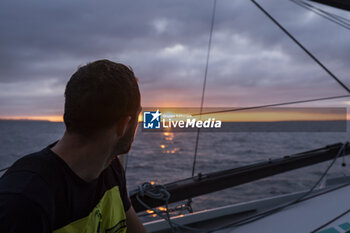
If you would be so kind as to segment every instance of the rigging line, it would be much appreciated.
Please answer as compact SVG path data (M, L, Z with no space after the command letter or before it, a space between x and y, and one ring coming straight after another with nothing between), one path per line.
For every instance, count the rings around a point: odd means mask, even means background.
M271 104L255 106L249 107L235 108L223 110L207 112L200 114L202 115L204 115L218 113L232 112L239 111L256 109L269 107L273 107L287 105L303 103L320 101L327 100L335 99L346 98L350 97L350 95L344 95L340 96L324 97L322 98L312 99L296 101L279 103L275 104ZM192 114L192 116L194 116L199 115L199 114Z
M323 229L324 228L340 218L344 216L350 212L350 209L347 210L334 218L329 221L321 226L310 232L312 233L319 232L319 230ZM348 232L350 231L345 231Z
M326 11L320 9L320 11L322 11L334 17L335 18L336 18L344 22L350 22L350 19L343 17L333 13L330 13Z
M301 1L293 0L289 0L292 2L307 10L309 10L322 17L346 29L350 30L350 24L341 20L337 18L336 18L330 14L322 13L316 8L317 9L313 9L313 6L309 5L308 4Z
M341 19L327 12L326 12L314 7L311 5L302 1L293 0L289 0L296 4L305 9L309 10L322 17L323 17L328 20L333 22L346 29L350 30L350 24L347 22L345 22Z
M202 92L200 108L200 114L202 114L203 107L204 103L204 100L206 85L208 71L209 63L211 49L212 39L213 30L214 26L216 9L217 0L214 0L213 3L213 8L212 12L211 25L209 39L207 51L206 61L204 78ZM196 161L198 148L199 140L199 136L200 130L201 129L197 128L197 132L195 146L194 157L192 169L192 176L194 176Z
M333 13L331 13L315 6L314 5L309 3L304 0L293 0L295 1L299 1L297 2L301 3L306 6L315 10L331 17L343 23L344 23L348 24L350 21L350 19L343 17Z
M313 8L319 10L319 11L331 16L338 19L343 21L343 22L345 21L350 22L350 19L343 17L334 13L331 13L327 11L321 9L313 5L308 3L305 1L301 0L301 2L302 2L306 5L308 5Z
M326 67L310 52L292 35L279 23L278 23L276 19L275 19L263 8L254 0L251 0L252 3L256 6L269 18L287 35L306 53L320 66L336 81L338 82L338 84L342 86L346 91L350 93L350 89L343 83Z

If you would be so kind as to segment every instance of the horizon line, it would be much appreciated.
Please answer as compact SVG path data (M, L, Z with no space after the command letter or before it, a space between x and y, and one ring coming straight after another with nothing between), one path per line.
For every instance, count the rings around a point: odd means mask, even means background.
M297 119L299 120L274 120L266 121L268 120L262 121L256 121L250 120L246 121L242 120L232 121L223 121L221 122L232 123L260 123L287 122L318 122L337 121L350 121L350 119L341 119L343 120L338 119L318 120L313 120L307 119L303 120ZM53 120L49 119L33 118L4 118L0 117L0 121L32 121L45 122L60 123L64 123L63 120ZM143 121L139 121L138 123L143 123Z

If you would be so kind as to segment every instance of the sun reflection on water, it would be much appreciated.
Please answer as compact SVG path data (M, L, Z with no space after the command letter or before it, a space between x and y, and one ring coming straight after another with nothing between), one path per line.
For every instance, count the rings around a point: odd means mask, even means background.
M164 139L166 142L165 144L161 144L160 147L166 150L163 150L163 153L168 154L175 154L178 150L179 152L180 148L176 147L173 146L174 134L173 132L163 132Z

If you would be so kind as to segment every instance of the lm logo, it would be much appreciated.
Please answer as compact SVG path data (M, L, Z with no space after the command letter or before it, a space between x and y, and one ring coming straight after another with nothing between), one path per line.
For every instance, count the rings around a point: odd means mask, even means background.
M161 126L161 112L159 112L159 108L157 111L145 111L143 114L143 121L144 121L143 125L144 129L159 129Z

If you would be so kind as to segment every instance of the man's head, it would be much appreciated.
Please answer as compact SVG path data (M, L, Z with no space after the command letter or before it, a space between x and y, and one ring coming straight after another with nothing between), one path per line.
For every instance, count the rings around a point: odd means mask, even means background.
M119 153L127 152L130 148L136 127L138 114L140 110L140 93L136 77L131 69L122 64L112 62L108 60L99 60L79 68L72 76L67 84L65 92L65 104L64 121L68 134L75 134L87 138L91 137L102 131L113 127L120 122L121 125L126 124L126 130L120 138Z

